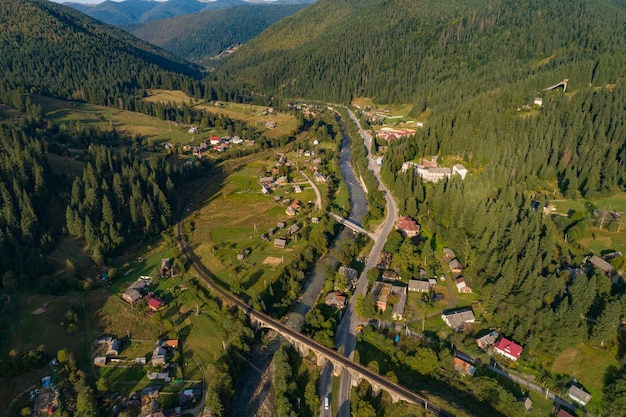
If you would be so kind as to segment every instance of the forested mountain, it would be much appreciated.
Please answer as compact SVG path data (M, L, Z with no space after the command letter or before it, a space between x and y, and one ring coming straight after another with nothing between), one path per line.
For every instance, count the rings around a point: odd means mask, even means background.
M19 108L22 92L36 92L61 98L80 100L98 104L124 106L125 99L140 89L163 87L188 90L193 77L199 76L198 70L168 53L135 38L127 33L96 21L73 9L43 0L5 0L0 5L0 99Z
M512 101L519 103L557 81L568 77L572 87L607 84L617 81L626 59L624 51L626 4L622 1L601 0L531 1L527 2L474 0L459 2L392 0L320 0L309 7L306 14L297 14L275 25L243 47L226 62L219 74L225 79L234 74L251 88L286 97L306 97L346 103L354 96L372 97L379 103L414 103L414 113L418 114L427 106L432 107L444 103L458 103L475 94L506 89Z
M63 3L101 21L117 26L128 25L134 23L144 23L203 11L223 9L237 6L255 4L302 4L309 3L315 0L260 0L256 1L236 0L215 0L211 1L183 0L156 1L152 0L127 0L119 2L108 0L98 4L90 5L69 2Z
M139 24L123 27L127 31L148 42L163 48L176 55L208 66L210 58L230 47L245 43L276 22L301 10L306 5L279 5L267 5L241 6L209 11L205 11L164 20L158 23L149 23Z

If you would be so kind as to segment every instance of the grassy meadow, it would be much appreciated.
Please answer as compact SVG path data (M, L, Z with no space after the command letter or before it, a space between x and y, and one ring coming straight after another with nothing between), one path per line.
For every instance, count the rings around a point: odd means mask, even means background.
M285 249L275 248L273 242L276 237L288 237L286 230L278 230L277 223L284 222L288 226L297 223L301 229L305 227L314 227L310 222L310 217L315 215L314 203L316 193L302 175L296 172L292 173L292 181L289 185L279 186L271 195L263 195L258 180L265 175L265 170L273 165L273 159L269 159L253 161L235 170L224 178L214 193L205 195L199 199L195 197L192 206L195 210L189 219L196 225L191 237L194 251L222 284L230 288L233 282L238 282L246 291L249 296L263 291L265 287L278 278L283 267L263 265L267 257L279 258L286 263L293 259L306 242L302 240L290 239ZM281 203L284 198L300 201L302 208L299 215L291 217L286 214L286 204ZM261 239L261 235L268 233L271 228L275 234L266 242ZM237 255L247 249L249 253L242 262L237 259ZM299 183L304 190L300 193L294 193L294 183ZM279 195L282 201L276 202L272 199Z
M610 350L600 350L587 345L582 344L575 347L571 347L562 352L554 361L551 371L556 374L564 374L576 378L592 396L591 401L587 404L586 409L591 412L598 411L603 409L603 394L602 390L606 371L611 366L616 367L620 366L615 358L615 352Z

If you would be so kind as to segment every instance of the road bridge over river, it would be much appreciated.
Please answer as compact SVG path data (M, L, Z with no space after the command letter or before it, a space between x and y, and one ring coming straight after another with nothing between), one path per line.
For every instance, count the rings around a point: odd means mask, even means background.
M373 240L376 240L376 235L373 233L366 230L360 226L353 222L348 219L342 217L333 213L329 213L337 222L354 231L358 233L364 234L368 236Z

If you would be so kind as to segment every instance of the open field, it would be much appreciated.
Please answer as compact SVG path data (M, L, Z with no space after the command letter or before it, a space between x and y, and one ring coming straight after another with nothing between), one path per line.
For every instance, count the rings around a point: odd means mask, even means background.
M129 136L136 135L142 136L159 144L170 142L177 144L184 144L197 143L214 135L222 135L226 132L216 129L201 128L197 134L190 134L187 127L136 112L122 111L116 108L59 100L42 96L34 95L30 98L41 107L45 117L59 124L77 123L96 126L103 130L113 129ZM213 113L224 114L233 119L244 121L271 138L291 134L296 128L296 118L286 113L276 113L264 115L265 107L230 103L222 103L218 106L207 104L191 98L179 91L156 90L145 99L148 101L171 102L179 104L191 102L195 110L205 110ZM264 124L268 121L273 121L277 124L275 129L267 129Z
M551 371L555 373L568 375L577 379L580 384L593 396L586 408L591 411L602 409L602 401L603 395L602 390L605 373L610 366L618 367L618 363L615 357L615 352L610 350L604 350L596 349L582 344L578 346L569 348L564 351L556 358L552 367Z
M251 295L259 293L279 276L282 266L268 267L262 263L269 257L284 260L287 264L306 243L304 240L290 239L285 249L275 248L273 244L274 239L280 237L290 237L286 231L277 229L277 223L284 222L289 226L296 223L302 228L314 227L310 224L310 215L315 197L314 191L306 182L302 193L293 193L293 185L280 186L270 195L263 195L258 184L259 177L264 176L266 161L251 161L223 179L215 194L203 196L200 200L194 199L192 207L202 207L193 213L191 219L195 224L195 230L192 235L191 240L195 251L221 282L229 288L236 281ZM288 216L285 211L286 205L280 202L273 202L273 196L300 200L302 207L301 214L294 217ZM261 234L268 233L271 228L274 232L267 243L261 240ZM237 260L237 255L246 249L250 253L241 261ZM294 183L304 179L294 172Z
M596 254L601 254L610 251L619 251L625 254L626 252L626 233L622 232L614 232L592 228L592 236L580 239L579 243L592 251Z
M185 103L193 105L198 104L202 102L202 100L196 99L189 96L182 91L178 90L166 90L157 89L148 91L148 96L144 100L148 102L158 102L166 104L169 103L174 103L177 105L181 105Z
M618 193L610 197L588 200L582 199L574 200L564 199L554 200L550 202L556 207L556 212L560 214L567 214L570 210L583 211L585 212L595 210L605 210L621 212L626 212L626 193Z
M114 129L119 132L130 136L135 135L143 136L158 143L171 141L177 143L188 144L193 137L183 128L174 126L172 123L139 113L126 111L122 111L118 109L82 103L71 102L40 96L33 96L32 100L41 106L45 117L59 124L80 123L86 125L92 125L104 130Z
M264 114L266 107L234 103L220 102L220 107L213 104L199 104L192 107L197 110L203 110L219 114L223 114L235 120L241 120L260 131L264 131L264 135L270 138L276 138L285 135L291 135L296 129L296 119L291 115L286 113L280 112ZM275 129L266 129L265 122L275 121L276 125Z

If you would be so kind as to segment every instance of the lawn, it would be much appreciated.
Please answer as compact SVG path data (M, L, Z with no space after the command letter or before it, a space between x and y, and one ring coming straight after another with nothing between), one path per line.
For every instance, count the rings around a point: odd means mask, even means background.
M551 370L554 373L568 375L577 379L580 384L592 395L592 399L586 407L586 409L594 413L602 411L602 401L603 395L602 391L604 378L607 369L611 366L618 366L614 351L601 350L582 344L578 346L569 348L562 352L555 360Z
M587 237L580 239L579 243L590 250L599 255L606 252L619 251L626 254L626 233L622 232L614 232L592 228L592 236Z

